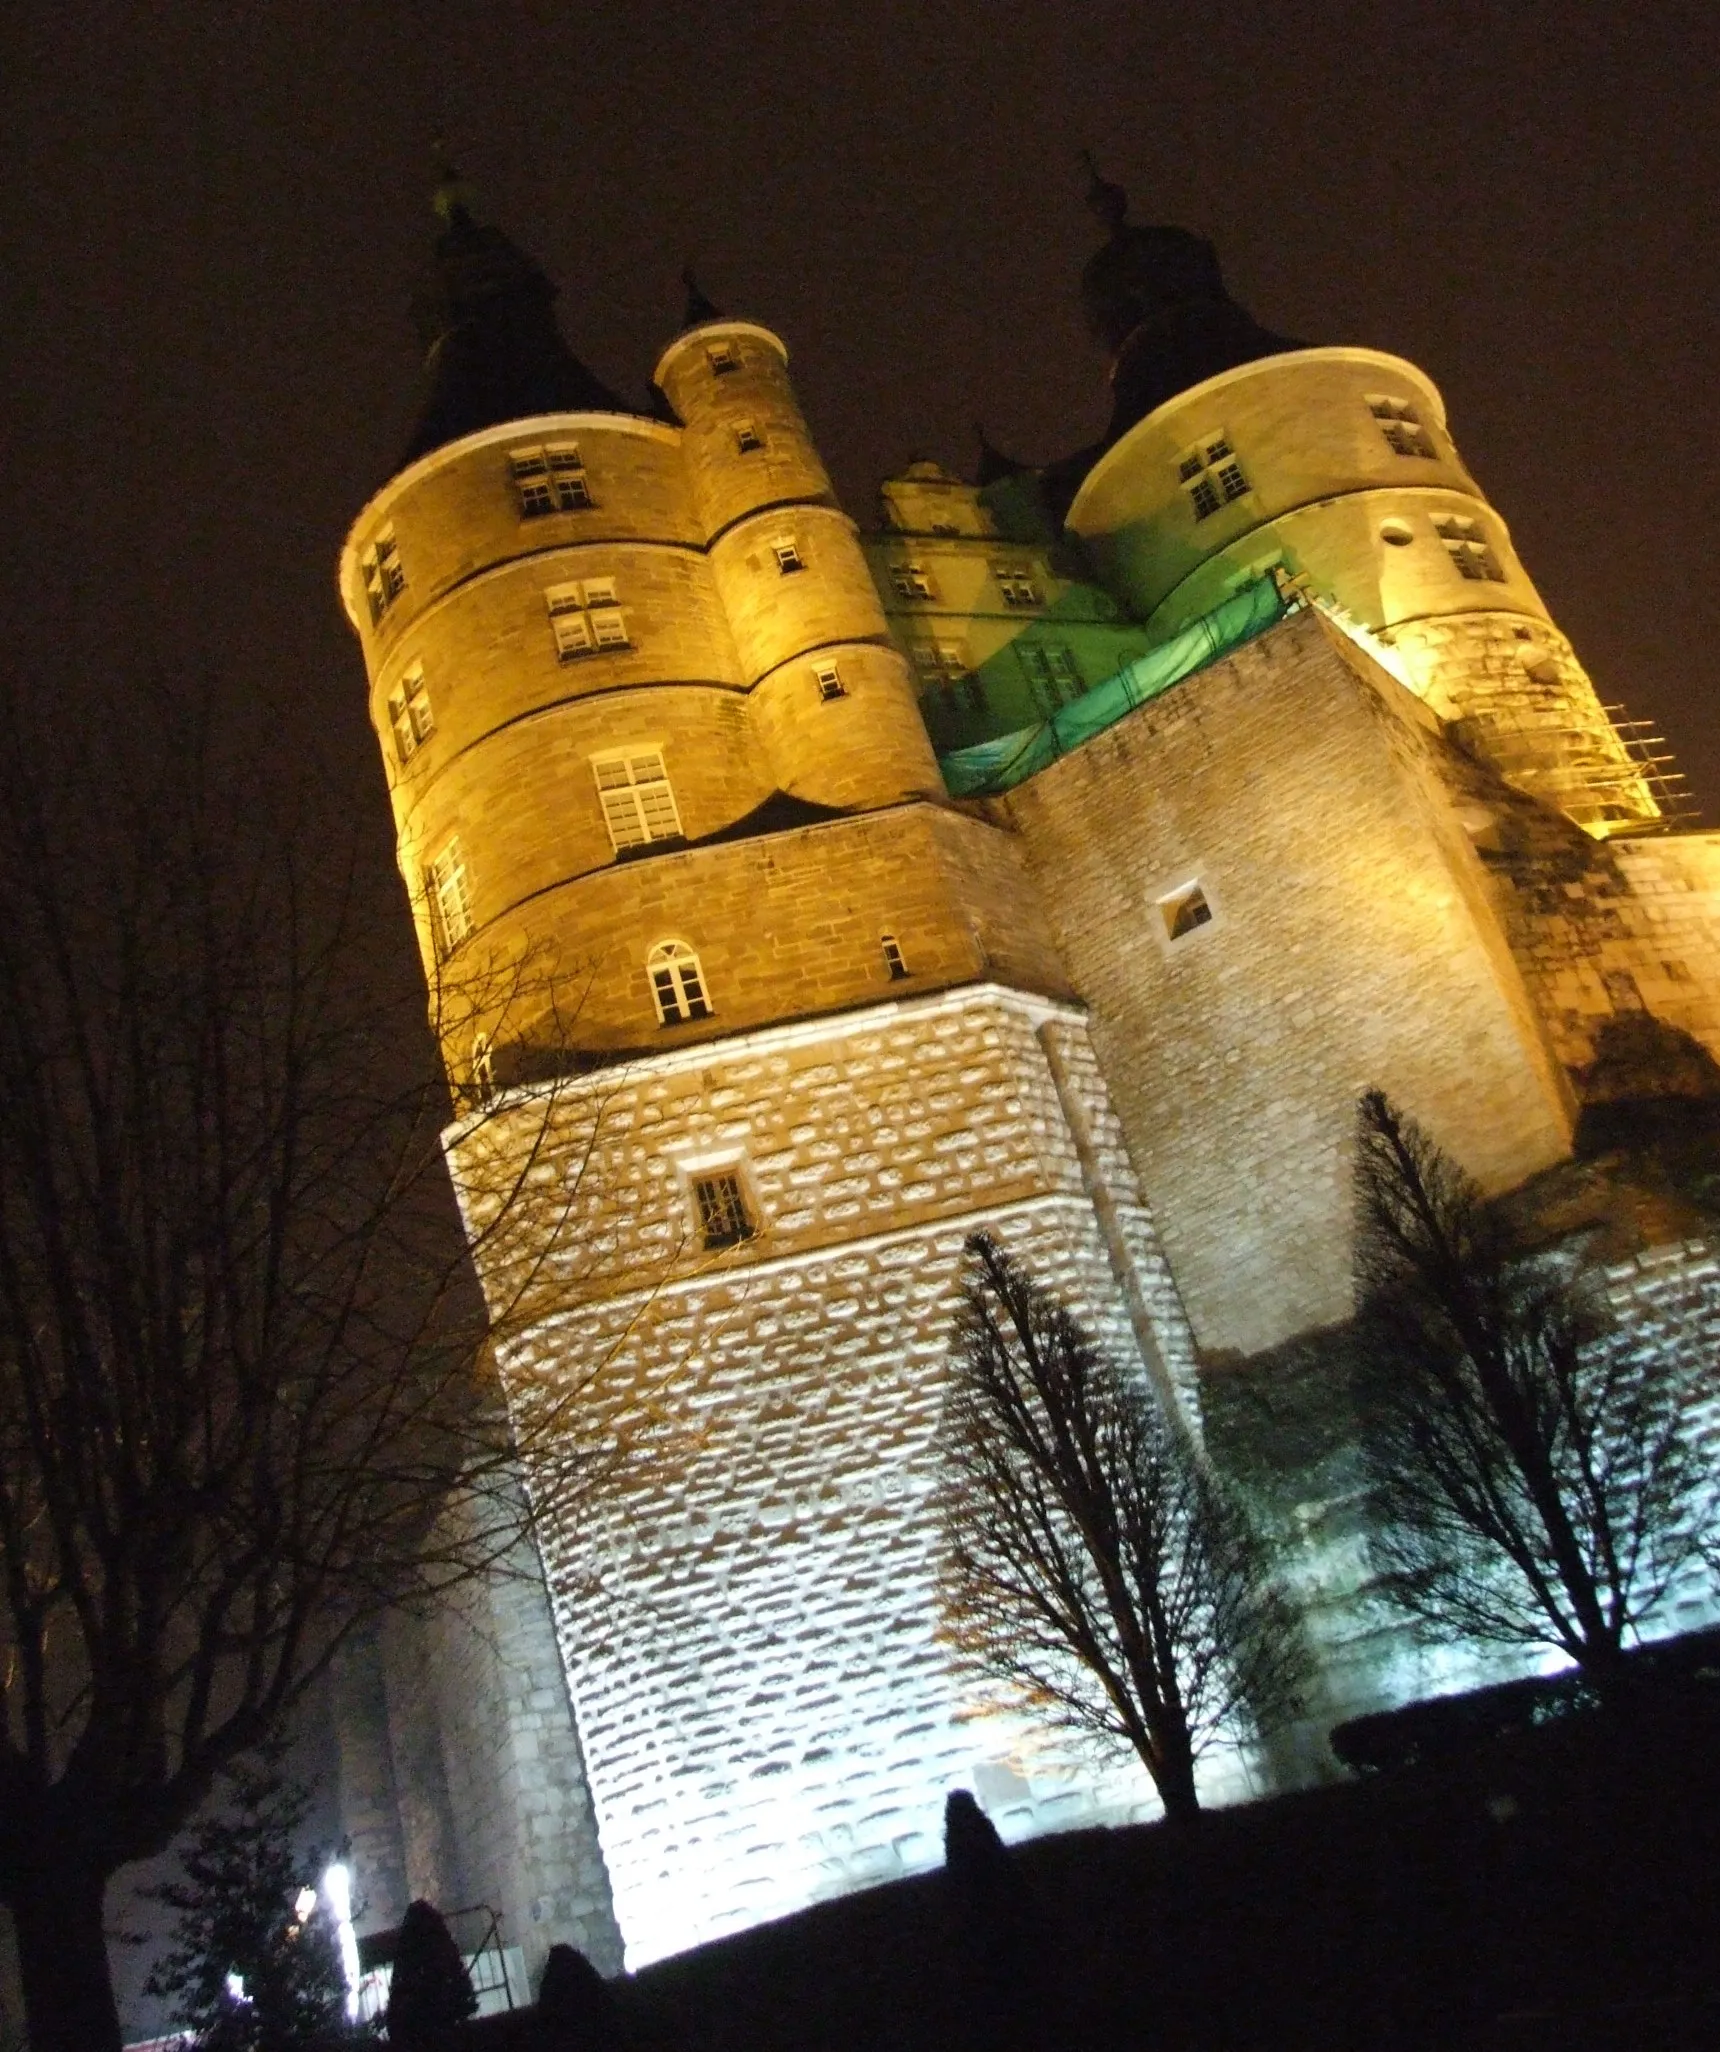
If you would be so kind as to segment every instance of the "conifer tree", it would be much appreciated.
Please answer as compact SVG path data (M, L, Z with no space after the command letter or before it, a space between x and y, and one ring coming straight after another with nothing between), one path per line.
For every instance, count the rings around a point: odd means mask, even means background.
M402 1923L392 1969L386 2020L389 2043L401 2052L447 2052L458 2026L477 2011L477 2001L462 1958L443 1918L431 1904L421 1899L410 1904Z

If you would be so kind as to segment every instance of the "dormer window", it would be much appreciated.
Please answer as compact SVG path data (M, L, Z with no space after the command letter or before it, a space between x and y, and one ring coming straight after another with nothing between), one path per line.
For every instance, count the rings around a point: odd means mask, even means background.
M360 557L372 625L378 625L395 600L406 589L406 578L399 560L396 538L392 525L378 531Z
M1226 505L1246 495L1252 488L1226 437L1220 436L1206 440L1185 452L1178 464L1178 476L1197 521L1206 519Z
M510 468L523 520L588 508L594 505L577 444L557 443L512 450L509 455Z

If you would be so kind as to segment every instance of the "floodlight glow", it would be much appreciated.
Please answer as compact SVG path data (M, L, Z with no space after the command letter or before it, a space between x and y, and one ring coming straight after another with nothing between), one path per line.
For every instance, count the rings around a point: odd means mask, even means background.
M229 2001L243 2005L249 2001L242 1976L235 1971L229 1971L226 1976L225 1989Z
M322 1882L323 1894L336 1925L341 1962L347 1989L346 2009L350 2019L358 2017L360 1971L357 1943L351 1916L351 1876L344 1863L333 1863L325 1871Z
M295 1900L295 1915L301 1925L308 1921L315 1909L318 1899L317 1889L307 1886L300 1890Z

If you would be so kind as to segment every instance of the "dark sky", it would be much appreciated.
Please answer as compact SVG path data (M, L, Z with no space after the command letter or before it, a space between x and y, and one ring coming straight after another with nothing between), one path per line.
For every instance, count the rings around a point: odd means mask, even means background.
M711 295L786 336L806 411L851 509L868 518L876 480L915 453L966 466L976 414L1010 450L1041 461L1093 437L1106 416L1101 363L1080 327L1074 282L1097 233L1082 207L1074 152L1089 143L1147 218L1183 222L1217 239L1234 292L1268 325L1318 341L1369 343L1409 355L1442 384L1460 443L1602 691L1665 728L1712 818L1720 813L1714 341L1717 18L1711 3L1606 8L1512 0L1249 6L781 0L359 5L119 6L64 0L14 12L1 87L7 607L27 665L203 662L264 702L287 747L318 737L382 808L357 652L338 613L331 578L342 533L403 442L417 373L408 294L429 249L428 142L442 130L489 213L560 280L569 337L602 377L637 394L679 311L678 267L691 254Z

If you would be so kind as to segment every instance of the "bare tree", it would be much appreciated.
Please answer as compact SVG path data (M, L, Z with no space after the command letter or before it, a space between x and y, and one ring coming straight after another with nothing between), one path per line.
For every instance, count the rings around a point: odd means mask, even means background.
M0 705L0 1749L0 1897L13 1913L34 2052L101 2052L120 2043L101 1926L104 1885L118 1866L160 1851L230 1762L272 1732L358 1624L487 1570L520 1541L522 1511L506 1429L482 1360L486 1321L452 1204L438 1134L448 1114L414 972L377 947L373 917L389 898L363 881L309 785L272 801L257 759L223 746L205 718L162 695L138 695L116 745L61 746L9 700ZM532 1177L517 1145L496 1151L499 1175ZM115 732L115 707L82 705L93 732ZM487 1193L486 1217L506 1221L508 1191Z
M958 1321L952 1394L946 1411L946 1529L952 1564L950 1623L953 1639L1013 1694L1067 1726L1132 1746L1153 1779L1169 1818L1186 1818L1198 1811L1195 1762L1216 1741L1234 1742L1296 1714L1309 1663L1298 1621L1274 1580L1266 1547L1179 1424L1167 1418L1139 1370L1126 1371L1100 1351L1068 1310L985 1235L968 1242L970 1268Z
M1679 1585L1701 1568L1716 1509L1715 1481L1688 1431L1690 1385L1632 1347L1612 1327L1599 1281L1569 1249L1529 1253L1516 1244L1477 1186L1419 1127L1376 1091L1361 1101L1358 1251L1368 1453L1378 1526L1372 1545L1383 1592L1430 1636L1562 1652L1605 1691L1617 1688L1624 1646L1650 1624Z

